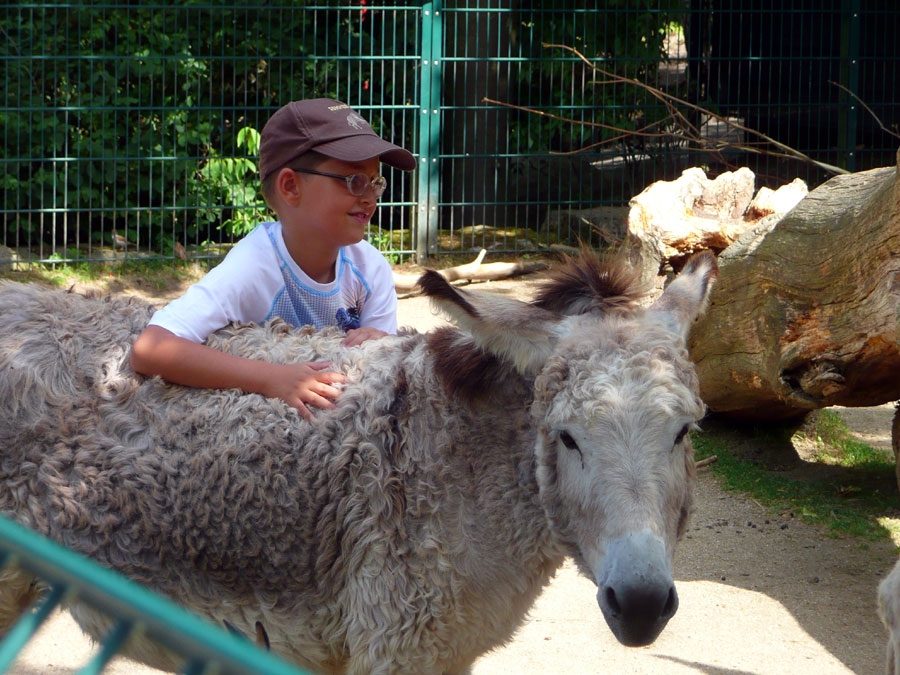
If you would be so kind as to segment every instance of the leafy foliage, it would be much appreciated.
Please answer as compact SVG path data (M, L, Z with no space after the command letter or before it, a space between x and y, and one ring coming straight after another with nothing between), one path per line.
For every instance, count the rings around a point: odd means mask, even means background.
M264 208L258 194L255 160L259 130L271 112L290 100L321 96L346 98L347 90L367 90L375 62L341 61L370 48L371 33L384 18L337 2L318 2L312 11L299 11L313 3L291 0L265 10L247 5L222 6L194 0L178 0L163 8L140 3L21 6L0 16L0 60L5 88L0 113L0 132L9 161L0 181L3 211L22 215L5 223L23 245L63 238L69 243L109 243L114 230L131 242L171 251L175 241L196 242L241 236L264 216ZM310 57L328 53L328 61Z
M224 242L246 233L267 214L256 185L255 136L271 112L290 100L326 95L383 111L385 102L404 107L419 93L422 4L409 0L388 4L379 0L282 0L264 5L178 0L162 5L123 1L119 3L23 3L0 15L0 65L4 86L0 125L7 161L0 179L0 210L7 215L4 226L18 247L53 241L55 255L65 258L86 244L110 244L120 235L132 246L170 253L179 243ZM515 10L501 6L484 9L510 16L506 25L520 58L509 58L509 77L517 103L555 110L558 114L626 128L635 123L634 106L650 108L645 92L624 85L602 86L592 82L589 69L568 53L553 59L542 43L571 44L592 59L614 64L617 73L638 77L650 76L660 60L663 31L681 0L609 0L603 12L572 0L540 0ZM553 119L523 116L511 127L510 137L520 153L576 149L607 137L610 132ZM373 126L412 148L418 111L411 107L392 116L379 111L368 115Z
M211 222L219 222L218 227L223 228L230 234L239 237L248 233L266 218L266 208L259 191L255 186L254 178L258 173L258 165L247 157L258 155L260 138L260 133L251 127L245 127L237 133L237 145L245 149L247 156L221 158L211 154L199 172L199 177L209 185L212 197L217 190L220 192L218 203L229 205L230 216L223 220L221 211L217 209L206 209L206 217Z

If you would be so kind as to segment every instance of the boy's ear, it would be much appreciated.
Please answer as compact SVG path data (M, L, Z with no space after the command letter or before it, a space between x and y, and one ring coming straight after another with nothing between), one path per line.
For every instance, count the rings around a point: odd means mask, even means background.
M299 203L302 185L299 174L287 167L279 169L275 177L275 192L279 197L290 205L295 206Z

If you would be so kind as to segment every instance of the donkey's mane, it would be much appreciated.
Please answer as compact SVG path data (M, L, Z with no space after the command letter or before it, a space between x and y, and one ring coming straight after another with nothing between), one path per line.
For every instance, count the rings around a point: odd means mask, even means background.
M632 311L646 293L639 282L639 272L621 258L601 258L586 248L576 257L566 256L560 265L553 270L530 304L542 309L565 315L573 315ZM499 382L515 375L511 367L480 347L454 327L446 327L430 332L427 343L435 358L435 370L448 392L453 392L463 400L475 401L486 397ZM444 283L437 283L437 274L422 277L420 283L430 295L448 296L470 314L477 314L477 310L457 294L447 295L452 290Z
M532 303L538 307L568 315L574 315L595 312L605 313L616 310L629 310L634 308L647 291L639 282L640 272L621 258L601 258L584 248L577 257L566 256L561 264L550 273L550 278L538 291Z
M494 356L477 346L471 338L463 337L456 327L441 327L429 333L427 337L428 346L434 355L434 369L449 396L452 392L462 400L475 401L485 398L496 384L505 380L504 376L511 376L511 369Z

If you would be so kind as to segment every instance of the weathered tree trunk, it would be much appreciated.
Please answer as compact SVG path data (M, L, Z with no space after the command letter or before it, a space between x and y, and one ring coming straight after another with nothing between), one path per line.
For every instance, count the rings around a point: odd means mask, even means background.
M693 329L690 349L700 375L702 396L712 411L744 419L768 420L801 416L811 410L833 405L854 406L877 405L900 398L900 185L897 166L835 177L816 189L774 225L762 224L745 233L719 255L720 274L707 312Z
M809 193L805 183L798 179L773 191L764 187L755 194L755 175L747 168L721 174L714 179L709 179L701 168L689 168L675 181L657 181L630 201L623 247L631 259L642 271L642 282L652 286L669 266L677 267L693 253L708 248L720 253L749 230L772 226Z

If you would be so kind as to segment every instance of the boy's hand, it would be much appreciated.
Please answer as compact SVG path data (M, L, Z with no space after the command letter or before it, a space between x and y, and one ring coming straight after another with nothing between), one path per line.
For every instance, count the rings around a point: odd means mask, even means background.
M309 406L325 409L334 408L333 400L341 393L341 389L332 385L345 383L346 376L326 369L330 367L330 362L322 361L282 365L278 370L278 375L270 383L268 396L279 398L299 411L305 419L310 420L312 416Z
M344 339L340 345L347 347L357 346L368 340L384 337L389 333L370 327L360 327L362 328L348 330Z

